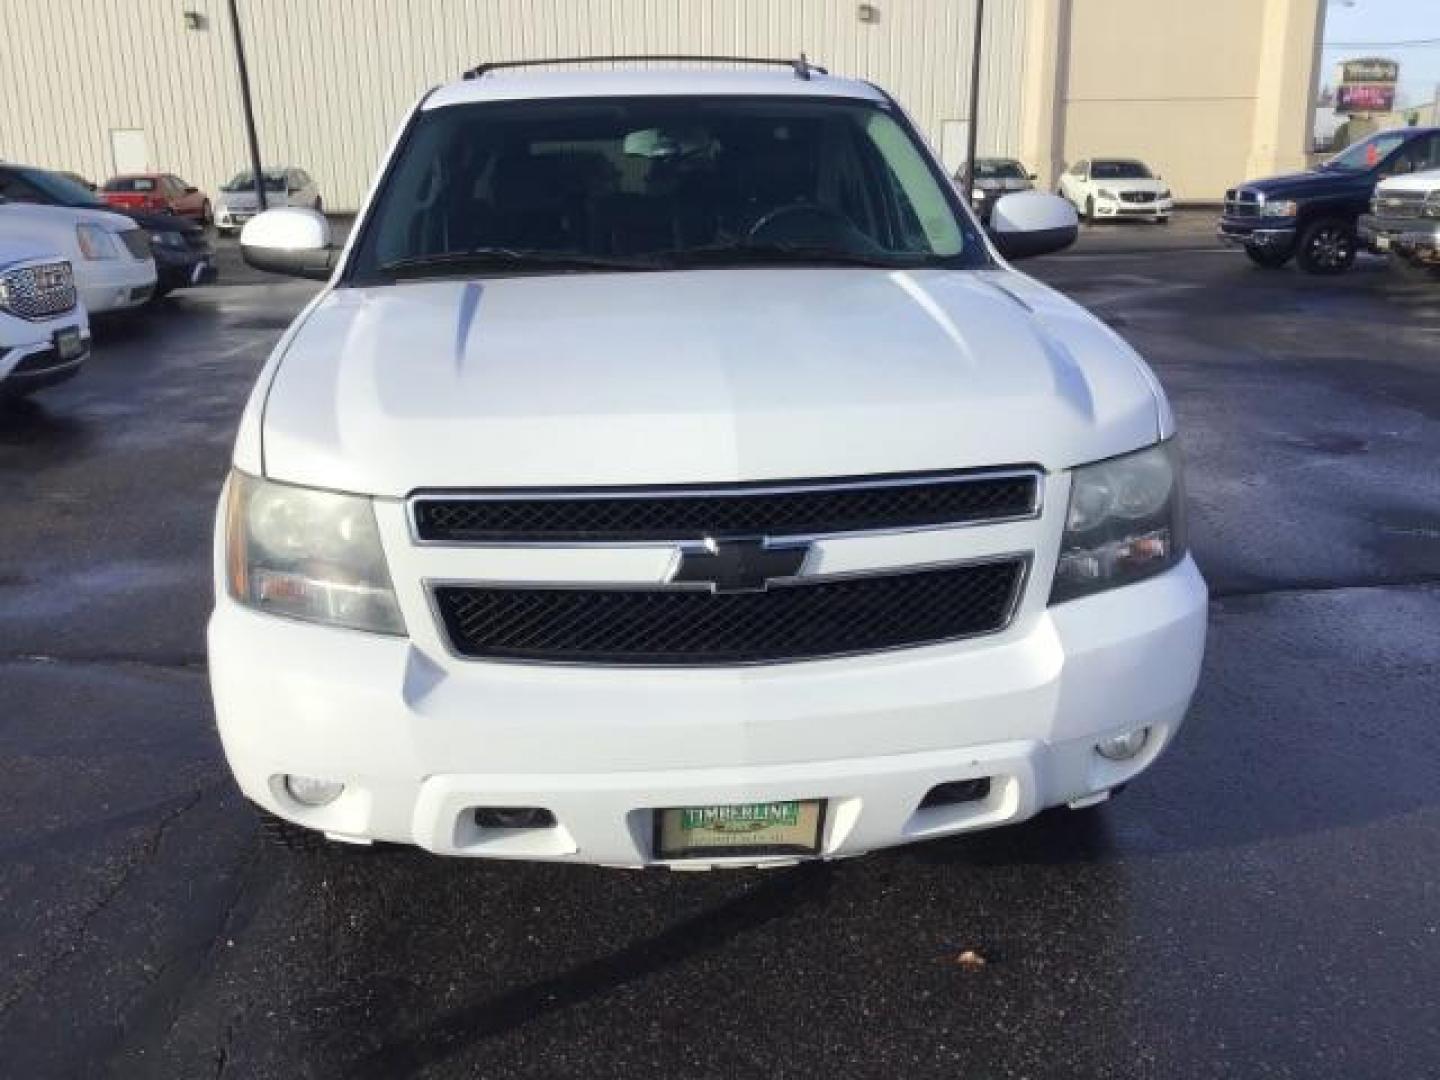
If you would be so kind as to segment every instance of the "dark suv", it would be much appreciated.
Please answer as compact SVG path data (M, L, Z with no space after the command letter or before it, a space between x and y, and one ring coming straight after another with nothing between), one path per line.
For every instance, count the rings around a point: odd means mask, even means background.
M1254 263L1267 268L1281 267L1293 256L1303 271L1322 274L1343 272L1353 264L1360 244L1356 231L1357 218L1367 212L1375 186L1387 177L1440 166L1440 128L1414 128L1381 131L1355 144L1310 171L1247 182L1226 192L1224 213L1219 223L1219 236L1227 242L1241 245Z

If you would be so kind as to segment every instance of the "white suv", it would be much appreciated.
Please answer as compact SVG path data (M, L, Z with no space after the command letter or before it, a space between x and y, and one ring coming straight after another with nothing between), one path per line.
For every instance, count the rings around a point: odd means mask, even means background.
M992 247L897 104L872 84L832 77L800 61L792 69L520 74L483 69L426 95L407 119L343 253L330 250L324 218L291 208L257 216L241 238L252 264L330 280L276 346L245 411L218 519L210 671L221 736L238 783L281 839L398 840L444 854L624 865L746 865L834 857L1019 821L1049 806L1090 806L1149 766L1177 733L1196 683L1205 634L1206 588L1186 550L1173 417L1152 372L1120 338L1071 302L1010 268L999 255L1052 251L1075 239L1075 213L1056 197L1030 192L996 200Z
M70 378L77 374L90 350L91 338L86 309L79 299L70 262L33 243L0 238L0 399L27 394Z

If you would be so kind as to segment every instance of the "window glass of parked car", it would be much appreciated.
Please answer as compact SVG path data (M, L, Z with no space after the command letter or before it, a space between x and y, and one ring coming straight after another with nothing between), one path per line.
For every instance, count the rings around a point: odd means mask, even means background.
M65 177L42 169L0 166L0 196L10 201L49 204L83 208L110 209L109 205L88 188Z
M1135 161L1111 160L1095 160L1091 166L1090 173L1091 179L1102 180L1137 179L1147 179L1152 177L1150 170L1142 163Z
M364 225L350 274L379 281L405 272L441 273L447 264L463 273L466 257L506 259L518 270L525 254L553 268L558 257L642 268L811 260L898 266L983 264L987 259L982 242L907 127L886 108L862 102L702 98L679 100L635 99L485 103L419 113Z
M148 176L122 176L107 180L103 187L104 192L153 192L158 184L155 178Z
M239 192L252 191L254 187L253 173L247 170L236 174L233 178L220 188L225 192ZM285 192L287 188L287 178L283 172L264 172L264 190L272 192Z
M1354 144L1341 153L1324 162L1319 168L1331 170L1353 172L1362 172L1377 167L1406 142L1406 136L1402 133L1381 133Z
M1018 162L1006 160L984 159L978 159L975 165L975 171L977 179L1028 179L1027 174Z

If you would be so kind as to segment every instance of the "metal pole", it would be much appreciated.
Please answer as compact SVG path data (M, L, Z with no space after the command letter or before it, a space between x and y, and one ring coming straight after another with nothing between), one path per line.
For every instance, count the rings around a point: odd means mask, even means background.
M966 178L964 196L967 202L972 202L975 182L975 167L978 127L978 104L980 80L980 69L985 0L976 0L969 99L970 122L967 135Z
M267 205L258 139L254 117L250 85L242 35L237 8L237 0L228 0L228 8L235 48L245 126L248 140L249 152L258 210L263 211L267 209Z

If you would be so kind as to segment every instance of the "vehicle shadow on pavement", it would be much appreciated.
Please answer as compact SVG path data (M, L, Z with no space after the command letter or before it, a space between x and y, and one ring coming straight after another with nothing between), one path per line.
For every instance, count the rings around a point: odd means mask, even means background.
M358 1061L345 1075L381 1080L415 1073L458 1054L468 1046L503 1035L548 1013L573 1007L593 998L614 994L625 986L682 963L699 954L726 947L737 936L755 931L773 921L801 917L807 908L824 908L833 880L833 866L812 863L792 870L766 873L758 885L715 907L670 925L657 934L563 972L439 1015L403 1040L386 1045Z

